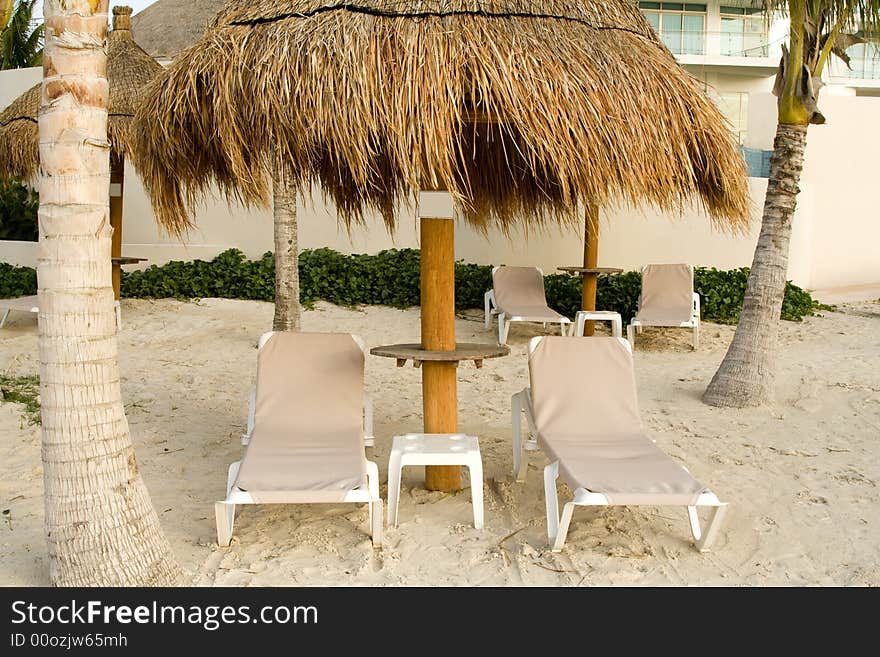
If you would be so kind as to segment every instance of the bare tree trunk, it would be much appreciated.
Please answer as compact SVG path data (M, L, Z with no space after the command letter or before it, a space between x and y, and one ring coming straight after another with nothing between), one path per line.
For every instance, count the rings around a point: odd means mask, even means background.
M715 406L742 407L759 405L771 400L774 380L778 329L786 282L791 228L806 144L807 126L779 124L775 139L761 229L747 285L742 313L733 340L723 361L703 396L703 402Z
M275 267L275 279L276 285L273 329L277 331L299 331L301 310L299 298L300 292L299 281L296 200L295 195L291 189L289 171L279 157L276 161L273 175Z
M163 533L136 464L121 397L117 357L116 324L111 276L111 228L109 222L109 143L107 139L107 108L106 49L108 0L47 0L44 5L46 40L42 105L39 122L41 160L38 264L39 332L45 513L51 581L60 586L178 585L182 574Z

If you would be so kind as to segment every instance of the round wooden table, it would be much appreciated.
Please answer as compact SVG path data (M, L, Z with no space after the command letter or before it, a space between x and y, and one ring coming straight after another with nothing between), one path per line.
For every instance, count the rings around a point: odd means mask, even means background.
M508 355L510 351L507 346L488 344L466 343L457 343L455 350L448 351L432 350L426 350L418 343L407 343L373 347L370 351L372 355L382 357L395 358L399 367L403 367L407 360L412 360L414 367L420 367L422 362L447 362L474 361L477 368L481 368L484 359L500 357Z
M557 270L572 274L590 275L611 274L618 274L624 272L623 268L603 267L590 268L579 266L569 266L565 267L558 267Z

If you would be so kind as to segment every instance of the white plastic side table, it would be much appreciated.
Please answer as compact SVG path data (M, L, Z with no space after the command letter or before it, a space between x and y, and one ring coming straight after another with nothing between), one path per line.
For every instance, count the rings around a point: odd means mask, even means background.
M394 438L389 461L388 476L388 521L391 526L397 526L397 521L401 474L402 468L407 466L426 465L453 466L457 465L469 467L474 521L475 529L482 529L484 523L482 462L477 437L460 434L406 434Z
M622 337L622 319L619 313L612 311L583 311L577 311L575 323L575 331L574 335L578 337L583 337L584 333L584 326L586 321L607 321L611 323L612 337Z

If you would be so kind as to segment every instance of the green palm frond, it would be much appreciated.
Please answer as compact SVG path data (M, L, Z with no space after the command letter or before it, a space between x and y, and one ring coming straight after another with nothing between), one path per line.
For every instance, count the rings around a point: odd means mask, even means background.
M19 0L12 9L10 17L3 25L0 35L0 69L20 68L37 65L41 62L43 41L43 25L33 26L33 11L37 0ZM6 7L10 7L13 3L6 3L3 14L7 14Z

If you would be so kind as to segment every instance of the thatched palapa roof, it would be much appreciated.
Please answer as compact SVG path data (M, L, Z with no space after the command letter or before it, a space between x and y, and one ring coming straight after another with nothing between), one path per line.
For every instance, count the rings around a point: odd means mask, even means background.
M171 59L200 38L226 4L226 0L158 0L132 17L133 30L138 36L138 42L143 49L153 57Z
M130 152L131 127L140 98L149 82L163 68L134 42L130 28L131 7L114 7L114 28L108 39L109 120L108 129L112 152L118 155L125 155ZM39 171L38 136L38 119L41 100L41 85L37 84L24 93L0 113L0 176L10 176L29 179Z
M177 233L190 225L192 208L216 183L228 198L251 204L266 204L272 157L283 157L300 192L317 182L336 205L343 220L357 223L368 211L379 211L392 228L399 208L421 188L447 188L461 204L469 221L479 228L493 223L505 229L517 222L574 221L577 204L652 203L672 211L699 199L719 226L739 228L748 221L747 179L743 161L721 114L658 39L637 8L623 0L357 0L254 0L229 2L213 26L151 84L137 118L136 162L161 224Z

